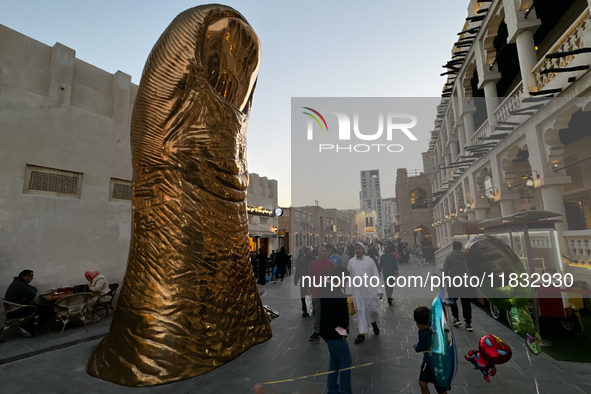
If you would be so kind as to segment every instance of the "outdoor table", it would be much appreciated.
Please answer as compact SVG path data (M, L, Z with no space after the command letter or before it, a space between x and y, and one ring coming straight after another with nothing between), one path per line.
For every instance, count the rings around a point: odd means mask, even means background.
M48 303L51 303L70 295L74 294L73 289L74 288L61 288L63 289L58 289L58 290L55 294L53 293L43 294L40 296L42 300Z

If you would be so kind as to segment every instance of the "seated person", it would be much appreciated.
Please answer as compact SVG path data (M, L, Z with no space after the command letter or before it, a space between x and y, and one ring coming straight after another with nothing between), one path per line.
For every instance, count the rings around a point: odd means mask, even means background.
M109 285L105 277L96 270L90 270L85 272L85 278L90 282L89 287L90 292L94 293L94 297L89 301L90 304L97 303L102 303L109 302L112 298L112 296L107 294L111 291L110 290Z
M38 326L41 326L53 316L54 310L50 306L37 304L33 301L37 293L37 288L30 285L35 273L31 270L23 270L13 281L7 289L4 299L7 301L23 305L28 305L35 306L37 310L36 314L39 316L38 321ZM24 337L32 337L31 331L34 331L33 318L18 328ZM27 316L32 313L32 308L21 308L8 314L8 318L15 318Z

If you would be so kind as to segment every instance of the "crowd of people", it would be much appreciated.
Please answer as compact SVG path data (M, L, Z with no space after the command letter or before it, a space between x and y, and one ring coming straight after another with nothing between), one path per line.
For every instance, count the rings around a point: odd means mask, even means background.
M387 277L398 277L401 264L409 264L409 246L401 241L396 242L390 241L366 245L360 241L354 244L328 244L313 248L303 247L297 258L293 286L300 286L302 317L308 317L310 310L306 297L312 298L313 332L308 340L315 341L321 338L326 342L329 352L330 363L327 384L328 393L351 393L351 353L346 339L350 331L349 322L350 309L347 302L353 303L356 316L358 334L354 340L355 345L361 345L365 340L371 326L374 335L380 335L380 315L379 302L384 296L384 289L389 306L393 303L393 287L388 286ZM415 346L415 351L426 354L420 368L419 385L422 393L429 393L428 385L436 383L428 355L429 309L421 306L414 311L414 318L419 331L419 341ZM457 302L460 298L466 330L471 333L471 296L468 289L448 289L449 296L455 301L451 306L454 327L460 325ZM465 271L465 259L460 242L454 242L453 247L454 251L445 258L444 270L447 275L462 275ZM362 286L343 285L337 288L322 283L321 278L362 277L380 277L380 282ZM447 389L434 385L437 393L445 393ZM435 258L424 253L423 258L428 261ZM304 283L304 278L311 278L308 283Z

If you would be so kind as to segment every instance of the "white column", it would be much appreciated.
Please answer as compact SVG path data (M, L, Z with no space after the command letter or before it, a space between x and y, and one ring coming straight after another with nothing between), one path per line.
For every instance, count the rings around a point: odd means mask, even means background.
M562 220L561 224L556 222L555 226L557 230L561 253L566 254L566 245L561 232L568 230L568 226L562 193L562 184L550 184L548 185L544 185L540 187L544 210L561 214L562 218L556 218Z
M446 245L452 242L453 238L452 228L452 224L451 220L447 220L445 221L445 225L447 236L446 241Z
M471 138L473 134L474 134L476 130L475 129L473 117L473 112L467 112L462 115L464 123L464 128L466 140L466 145L471 145Z
M531 30L522 30L515 36L521 74L523 83L524 92L533 91L537 91L538 89L532 70L537 62L537 57L535 49L534 34Z
M494 130L494 126L496 126L497 122L495 111L497 108L499 103L498 100L498 94L496 84L497 80L489 80L484 82L483 86L484 90L488 121L489 126L491 134Z
M457 132L456 132L458 136L460 149L460 153L464 154L464 147L466 144L466 137L465 132L464 125L458 125L457 128Z

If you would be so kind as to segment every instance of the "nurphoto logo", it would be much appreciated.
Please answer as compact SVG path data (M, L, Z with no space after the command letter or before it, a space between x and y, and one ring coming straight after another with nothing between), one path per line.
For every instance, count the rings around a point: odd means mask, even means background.
M401 144L391 143L395 136L405 136L412 141L417 141L415 135L409 130L417 125L417 117L412 114L380 113L376 114L377 118L377 131L370 133L366 129L364 134L360 129L360 117L358 112L352 113L353 123L351 128L351 117L345 112L332 112L325 111L321 112L309 107L301 107L307 111L302 113L308 116L307 127L307 140L314 140L314 129L318 128L322 131L329 132L329 126L324 115L334 115L327 118L336 120L338 127L338 141L351 141L352 138L362 141L377 141L381 140L388 143L336 144L332 144L322 143L318 145L319 152L353 152L364 153L372 151L377 152L392 152L390 153L402 152L404 148ZM385 129L385 139L383 138Z

